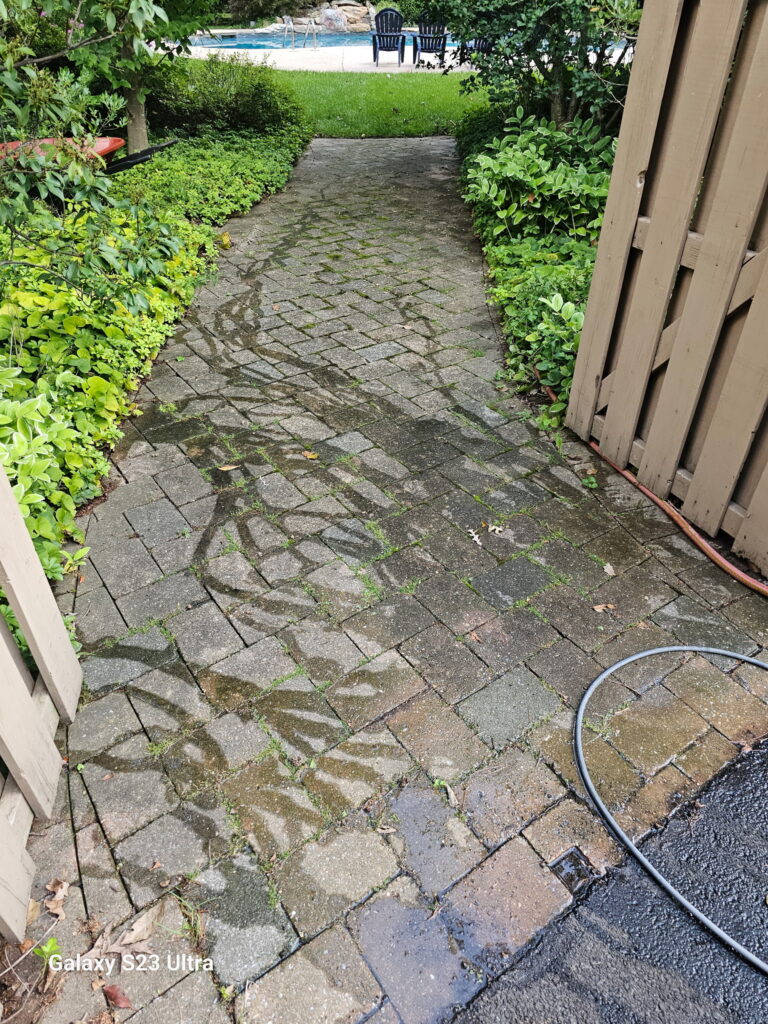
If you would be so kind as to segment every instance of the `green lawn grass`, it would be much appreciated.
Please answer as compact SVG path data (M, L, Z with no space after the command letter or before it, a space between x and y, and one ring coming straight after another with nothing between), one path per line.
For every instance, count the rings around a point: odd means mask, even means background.
M313 121L315 133L320 136L340 138L421 136L451 133L455 124L467 110L483 104L485 96L477 91L465 96L459 92L463 76L455 73L445 75L426 73L396 74L345 72L277 71L277 75L291 87Z

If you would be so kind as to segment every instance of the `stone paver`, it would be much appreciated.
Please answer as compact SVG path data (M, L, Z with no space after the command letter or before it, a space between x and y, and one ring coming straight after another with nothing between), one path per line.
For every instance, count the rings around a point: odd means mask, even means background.
M586 856L595 870L602 873L610 866L619 863L622 858L621 850L594 816L585 806L569 799L560 802L526 829L523 834L543 859L548 863L552 863L575 846Z
M349 908L391 879L399 870L397 860L384 838L371 830L346 829L329 835L296 851L275 871L275 880L284 907L302 938L308 938L324 929Z
M453 781L477 766L489 756L489 749L463 722L459 716L434 693L428 692L415 698L407 706L390 717L389 726L400 741L433 778Z
M329 703L344 721L353 729L359 729L371 723L415 695L424 688L424 682L410 665L393 650L375 658L366 664L350 673L328 690Z
M540 721L554 715L562 705L555 694L545 688L532 672L524 668L518 668L506 673L460 703L457 708L462 717L476 729L481 739L497 750L520 738Z
M186 876L197 872L228 852L232 838L232 827L225 810L216 800L209 796L182 804L169 814L164 815L120 843L114 850L121 867L121 873L134 904L141 906L160 896L172 885L177 885Z
M610 739L618 751L647 775L654 774L677 752L683 749L707 731L707 722L683 701L674 697L669 691L661 687L656 687L610 719Z
M458 946L440 914L436 916L411 881L399 878L352 915L352 931L365 957L403 1021L412 1024L450 1019L450 1008L469 1000L483 985L482 973Z
M324 823L324 817L310 798L309 792L295 780L286 766L280 761L270 757L237 773L223 785L223 790L242 822L249 840L256 852L266 860L274 854L287 853L290 849L317 833Z
M537 855L522 838L513 838L492 855L453 889L448 898L448 913L458 919L460 932L466 941L465 956L473 950L479 960L492 969L495 963L520 949L555 915L561 912L572 901L569 892L539 859Z
M296 936L285 913L279 905L273 905L266 880L255 859L243 853L208 868L197 877L189 895L205 918L205 947L213 962L217 976L226 985L241 985L271 967L297 946Z
M216 719L170 746L161 756L164 767L180 795L184 796L213 784L216 779L250 761L256 760L269 749L269 738L258 721L246 714L231 712Z
M127 698L123 693L112 693L87 705L81 709L69 731L68 742L69 755L75 763L86 761L95 755L136 733L141 731L142 724L136 715Z
M283 1024L348 1024L366 1017L380 1002L381 990L344 927L338 926L319 936L262 979L248 986L236 1005L238 1019L245 1024L263 1024L266 1020Z
M396 789L386 806L395 831L389 838L407 870L414 875L423 891L435 894L444 890L474 867L485 856L485 849L436 788L427 781L417 779L401 788Z
M448 139L316 140L286 192L227 225L232 242L135 401L142 411L115 452L109 495L82 518L90 560L56 589L64 610L74 609L84 649L85 701L69 736L69 773L51 825L35 827L36 899L59 871L76 883L61 940L84 950L91 937L73 932L80 917L127 920L133 907L175 906L178 936L156 944L188 949L187 932L202 932L215 971L129 978L136 1024L232 1019L221 995L234 996L236 1024L442 1024L572 900L549 866L576 846L599 873L615 861L615 850L589 810L573 759L573 712L585 688L603 667L642 649L684 642L756 652L768 645L768 603L722 576L627 482L600 465L595 490L581 487L579 466L595 457L569 438L558 449L529 422L527 406L494 380L502 361L497 326L486 305L482 259L457 187L454 145ZM674 654L628 665L593 701L584 745L595 784L633 836L641 836L768 728L768 674L728 660ZM100 993L67 985L58 1020L98 1019Z
M95 806L100 821L111 844L118 841L177 805L179 801L170 780L156 756L151 755L145 736L137 735L98 755L96 759L85 764L82 773L89 795Z
M494 847L517 832L565 793L565 789L548 766L521 749L512 748L472 775L456 791L459 805L473 829L489 847Z
M321 754L348 735L344 725L333 711L321 692L305 676L293 676L254 702L254 713L271 736L276 738L293 763L297 764Z
M304 785L315 798L335 816L362 806L366 801L402 777L412 765L411 759L386 728L375 726L356 733L315 761L314 766L304 776Z

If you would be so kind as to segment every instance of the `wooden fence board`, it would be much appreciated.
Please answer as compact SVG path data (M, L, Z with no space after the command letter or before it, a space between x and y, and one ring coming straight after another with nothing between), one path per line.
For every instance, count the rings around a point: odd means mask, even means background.
M29 898L34 874L34 864L25 847L26 836L24 842L14 846L11 842L0 842L0 932L11 941L19 942L24 939ZM0 818L0 834L5 832L5 824Z
M62 719L71 723L77 705L82 681L82 670L61 619L58 607L37 556L5 473L0 469L0 521L4 525L0 535L0 586L17 617L41 673Z
M715 198L720 188L722 171L733 144L733 133L747 85L747 79L752 67L755 52L764 23L767 0L750 0L724 103L713 144L712 150L691 226L697 231L703 232L707 229Z
M750 501L750 505L741 527L735 538L733 547L735 552L754 561L764 569L766 564L765 560L766 542L768 538L768 472L764 472Z
M663 99L667 73L672 57L684 0L654 0L646 4L635 56L635 70L631 76L621 128L613 178L607 201L604 222L605 226L598 251L581 345L585 356L576 363L572 393L576 396L568 409L567 424L582 436L588 430L594 411L595 400L607 356L623 278L626 268L643 193L645 179Z
M757 253L749 253L750 258L743 264L727 310L727 315L735 312L738 308L751 300L757 287L761 276L768 261L768 249ZM664 327L653 365L653 371L657 371L666 364L673 349L679 325L679 319ZM613 379L613 373L609 373L601 383L596 408L600 412L609 402Z
M638 476L642 483L661 496L668 494L705 381L708 368L718 340L768 182L768 22L764 20L734 125L696 267L666 371L658 405L655 410Z
M673 106L667 130L671 141L657 175L657 193L639 274L633 306L629 313L621 355L606 416L603 446L606 455L620 464L626 462L634 439L647 383L662 330L667 306L679 268L695 203L743 21L746 0L701 0L692 31L688 62L672 102Z
M690 516L708 532L713 533L718 530L768 403L768 361L765 357L765 326L768 322L768 262L766 265L726 378L718 397L717 407L709 425L706 438L683 509L684 514Z
M0 719L0 756L34 812L45 819L50 813L54 803L58 778L61 768L61 757L50 735L45 729L23 678L18 672L7 644L3 641L0 645L0 705L2 712Z

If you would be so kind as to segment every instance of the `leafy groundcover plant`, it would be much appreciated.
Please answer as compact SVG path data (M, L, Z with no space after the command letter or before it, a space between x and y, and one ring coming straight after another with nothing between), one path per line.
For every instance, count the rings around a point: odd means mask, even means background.
M151 163L139 166L116 177L115 186L117 194L135 203L142 202L157 210L164 210L196 222L220 224L229 217L246 211L265 197L284 187L290 176L293 165L310 138L309 129L301 123L257 135L231 132L219 133L206 132L193 138L184 139L172 148L157 155Z
M118 299L94 299L76 290L65 288L46 275L38 250L15 245L14 259L30 258L27 265L10 268L16 273L7 273L0 311L0 461L7 473L48 577L59 579L72 560L62 549L67 539L83 540L75 526L76 507L101 493L101 478L108 472L107 453L120 436L119 422L133 411L131 396L189 300L212 247L210 230L185 223L174 225L183 242L176 254L159 261L158 270L135 287L141 292L143 312L132 312ZM83 245L85 230L82 222L69 220L70 237L57 242ZM115 232L130 232L132 228L118 209L113 214Z
M504 375L523 390L541 386L553 390L557 400L539 409L538 423L545 427L559 426L567 403L613 158L613 143L594 122L577 120L560 128L548 120L525 116L521 107L504 123L504 130L488 141L487 127L498 127L498 115L486 112L464 123L458 137L464 154L464 196L473 208L476 226L484 245L492 282L491 296L500 309L508 345Z

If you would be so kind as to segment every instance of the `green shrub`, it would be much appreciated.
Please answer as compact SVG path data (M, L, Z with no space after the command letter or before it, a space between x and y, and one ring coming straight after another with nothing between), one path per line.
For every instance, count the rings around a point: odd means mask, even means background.
M494 139L503 137L506 131L506 124L510 115L508 108L500 104L491 104L472 110L463 116L454 133L460 158L463 161L483 151Z
M508 119L504 136L493 140L471 159L466 170L466 198L473 204L481 233L487 241L506 233L511 238L521 235L538 237L565 232L590 240L597 238L608 187L613 150L612 139L603 136L593 121L576 121L566 131L543 119L524 118L520 108L515 117Z
M177 253L161 262L161 269L135 286L142 291L146 313L131 313L120 301L101 301L96 304L46 278L43 268L14 267L8 278L0 311L0 462L5 469L47 575L58 579L68 565L61 546L68 539L82 540L75 526L76 507L100 493L101 479L108 471L106 453L120 436L119 424L134 408L131 397L191 296L203 265L203 253L212 251L210 231L181 222L174 226L183 243ZM87 231L82 221L70 222L70 236L56 240L75 247L86 243ZM130 235L133 229L124 212L113 211L115 232ZM23 261L25 252L17 247L14 256Z
M426 6L425 0L393 0L389 3L388 0L382 0L376 6L377 11L387 8L394 8L400 11L404 18L405 25L412 26L418 25L420 17Z
M508 347L504 375L524 391L537 386L552 389L557 400L541 409L538 421L542 426L558 426L568 401L575 360L613 158L613 145L590 120L557 129L552 122L523 116L522 109L505 122L506 135L494 133L494 108L464 124L461 144L469 154L464 163L465 197L473 206L476 224L485 247L493 282L491 296L501 310Z
M294 126L257 136L229 133L214 135L210 133L182 141L172 148L159 154L151 161L116 176L115 185L118 194L135 203L142 202L157 210L166 210L178 217L218 225L232 215L246 211L265 196L274 193L286 184L295 161L308 141L309 133L305 126Z
M508 346L504 375L524 391L537 386L549 387L556 393L557 401L542 412L538 421L543 425L557 425L568 400L583 314L582 310L587 298L596 249L591 243L564 236L554 236L544 242L528 239L514 243L487 247L486 251L493 281L491 297L501 311Z
M303 112L290 90L267 65L253 65L234 54L226 57L211 55L205 60L190 58L160 63L155 70L147 103L147 112L151 129L157 133L194 135L208 131L263 132L303 124Z

